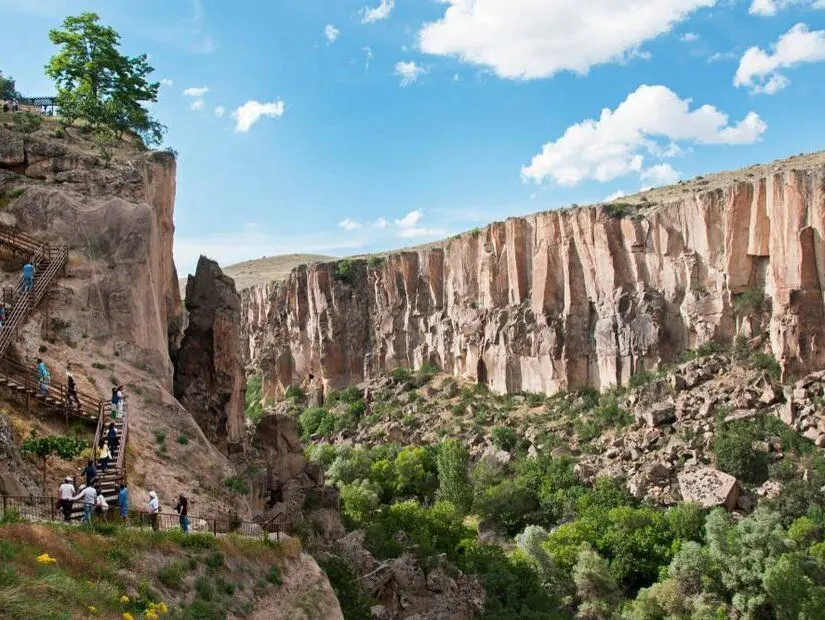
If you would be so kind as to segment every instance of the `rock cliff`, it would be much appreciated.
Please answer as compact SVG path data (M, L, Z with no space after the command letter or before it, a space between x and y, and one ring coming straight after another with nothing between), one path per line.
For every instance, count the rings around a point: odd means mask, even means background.
M63 378L71 368L82 392L106 400L113 385L124 385L128 401L129 445L126 468L136 507L143 507L148 489L156 489L163 505L172 505L179 492L189 495L195 514L251 514L245 502L230 496L221 481L235 474L234 468L208 441L190 416L173 397L173 367L170 354L181 338L182 308L173 256L173 216L176 187L176 160L169 152L149 152L129 142L109 146L96 144L92 135L77 128L62 129L54 120L45 118L41 128L27 135L12 131L10 123L0 129L0 219L48 242L69 245L69 267L21 330L10 352L26 362L42 356L54 377ZM19 266L1 276L5 287L13 284L19 276Z
M231 278L225 276L216 262L201 256L198 262L195 275L189 277L186 289L186 307L188 314L188 322L180 348L176 354L175 383L175 397L193 416L210 441L225 453L242 451L245 428L244 402L246 385L240 336L240 297Z
M244 291L243 306L247 355L262 368L267 395L277 395L289 385L318 380L335 389L397 367L433 363L452 374L486 383L497 392L533 391L550 393L584 384L599 388L625 383L636 371L650 370L709 340L729 342L737 336L762 337L787 374L825 366L822 326L825 271L825 154L819 153L723 174L622 199L624 203L571 208L512 219L426 247L393 253L380 261L318 264L296 268L285 281Z

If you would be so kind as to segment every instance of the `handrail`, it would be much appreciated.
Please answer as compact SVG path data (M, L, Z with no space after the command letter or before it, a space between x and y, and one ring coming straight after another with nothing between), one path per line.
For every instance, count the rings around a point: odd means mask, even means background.
M128 438L128 423L125 417L124 417L117 460L116 465L117 470L121 471L121 477L124 467L126 450L126 446Z
M66 384L56 379L51 379L46 386L47 395L55 399L60 406L68 406L68 413L73 416L88 419L94 415L92 412L99 411L103 403L100 399L89 395L77 389L78 399L83 410L88 413L84 414L78 412L72 407L73 403L68 399L68 388ZM39 378L37 371L14 360L5 355L0 362L0 376L22 384L35 386L39 384Z

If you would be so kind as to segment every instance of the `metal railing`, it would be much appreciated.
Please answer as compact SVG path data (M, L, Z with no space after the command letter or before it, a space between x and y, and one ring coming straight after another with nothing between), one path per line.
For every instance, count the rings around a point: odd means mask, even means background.
M288 533L292 531L293 523L291 518L282 514L272 520L262 523L244 520L227 515L215 517L189 516L189 533L207 533L217 535L233 534L251 538L263 538L274 532L278 538L281 533ZM57 498L44 496L10 496L2 495L0 499L0 519L11 521L19 519L34 522L59 522L64 520ZM173 513L159 513L154 516L142 511L129 511L127 519L123 521L117 506L111 505L106 512L95 512L92 517L92 522L117 524L126 527L172 531L181 529L180 516ZM82 507L82 502L73 502L73 511L77 513L77 507ZM70 524L78 524L74 519Z

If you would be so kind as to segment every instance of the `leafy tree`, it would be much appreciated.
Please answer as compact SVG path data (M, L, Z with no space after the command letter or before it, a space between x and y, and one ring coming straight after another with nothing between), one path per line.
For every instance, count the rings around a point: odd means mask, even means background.
M745 422L737 422L718 431L714 443L717 468L742 480L758 484L764 482L768 475L768 458L766 454L753 447L754 441L758 438L754 429L751 425Z
M586 544L578 554L577 561L573 569L573 579L580 602L579 609L579 617L599 620L610 617L614 608L620 599L617 584L611 572L609 563L590 547Z
M154 70L148 63L146 54L133 57L125 56L118 51L120 36L113 28L99 24L99 15L85 11L82 15L66 17L62 29L50 30L49 37L52 43L61 47L60 51L52 57L46 67L46 72L57 84L57 104L64 121L70 124L77 120L83 120L96 131L108 130L119 139L126 132L134 133L148 145L160 143L166 128L152 118L143 103L156 102L160 84L156 82L149 82L148 77Z
M22 449L23 453L29 453L34 455L42 460L43 483L44 491L46 487L46 476L48 463L51 458L56 456L64 460L73 460L77 458L85 448L86 444L81 440L74 437L60 435L58 436L52 435L46 437L26 440L23 444Z
M257 424L263 415L263 408L262 404L263 394L262 375L254 375L248 379L245 395L245 414L253 423Z
M465 445L456 440L452 439L442 442L439 446L436 459L437 463L439 486L438 495L440 499L452 502L461 512L467 514L472 504L472 490L468 481L469 452Z
M508 451L508 452L515 448L518 441L518 437L516 433L512 428L503 426L498 426L493 428L491 434L491 440L494 445L501 450Z
M379 499L377 490L373 484L367 480L361 480L351 484L343 485L340 490L341 501L343 505L343 514L353 523L357 525L361 524L369 514L379 506Z
M0 99L5 100L12 100L18 97L15 85L15 80L10 76L5 76L0 69Z
M396 485L399 495L403 497L416 497L423 500L429 500L437 489L438 481L435 459L431 450L424 447L407 447L400 451L395 459Z

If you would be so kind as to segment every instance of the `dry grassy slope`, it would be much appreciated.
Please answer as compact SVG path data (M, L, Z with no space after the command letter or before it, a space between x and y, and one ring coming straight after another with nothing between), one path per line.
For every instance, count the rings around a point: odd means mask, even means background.
M194 534L187 537L177 533L159 533L102 525L91 531L86 528L13 523L0 526L0 617L10 620L41 618L121 618L126 611L136 618L142 618L149 602L166 604L170 617L203 618L231 617L308 619L314 618L342 619L339 605L326 577L312 558L302 553L298 542L288 538L276 544L237 538ZM54 564L42 565L35 559L44 553L55 559Z
M239 263L222 268L225 274L233 278L238 291L257 285L283 280L292 270L300 265L326 261L335 260L335 257L311 254L288 254L256 259ZM185 277L179 280L181 297L184 298L187 281Z

